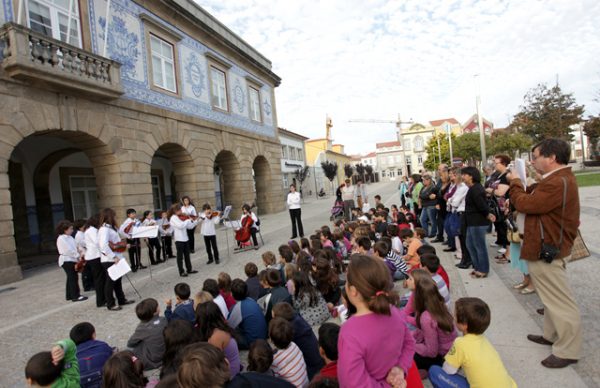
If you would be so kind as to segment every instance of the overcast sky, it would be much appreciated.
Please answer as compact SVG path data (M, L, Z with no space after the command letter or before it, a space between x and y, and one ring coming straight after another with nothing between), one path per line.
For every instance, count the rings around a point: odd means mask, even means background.
M345 144L347 153L364 153L374 150L376 142L395 140L395 124L349 124L350 119L396 120L398 113L405 120L424 122L453 116L463 124L475 111L475 97L479 90L482 100L482 115L493 122L496 127L505 127L519 108L525 93L539 83L555 84L557 77L564 91L574 93L579 104L586 104L586 114L600 113L600 103L592 101L600 89L600 4L599 0L506 1L436 0L383 1L326 0L322 1L224 0L195 0L202 6L273 62L273 71L282 78L282 85L275 90L279 126L312 137L324 137L326 113L333 119L333 136L336 142Z

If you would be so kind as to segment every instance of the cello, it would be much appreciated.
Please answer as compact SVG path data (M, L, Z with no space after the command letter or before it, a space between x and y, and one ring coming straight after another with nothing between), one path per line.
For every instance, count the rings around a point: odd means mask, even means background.
M251 216L249 214L243 219L242 223L241 228L236 231L235 239L241 244L245 243L250 239L251 235L251 228L254 222Z

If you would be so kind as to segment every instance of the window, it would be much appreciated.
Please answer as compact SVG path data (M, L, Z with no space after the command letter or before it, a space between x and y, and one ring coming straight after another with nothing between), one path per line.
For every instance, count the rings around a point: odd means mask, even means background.
M287 159L288 159L288 147L285 145L283 145L282 148L282 158Z
M177 94L177 90L175 78L175 67L173 45L153 35L150 35L152 62L152 72L154 85Z
M162 191L160 185L160 181L159 176L155 175L152 175L151 178L153 201L154 211L158 211L164 208L160 205L163 203L162 198Z
M28 22L31 29L53 38L70 44L81 48L81 39L79 17L78 1L73 1L72 4L70 28L68 26L70 0L29 0L27 4L28 8Z
M419 154L417 157L418 164L421 165L423 164L423 158L422 154Z
M288 182L288 178L287 174L282 174L283 180L283 187L284 189L289 187Z
M97 212L97 199L96 182L94 176L70 176L70 182L71 198L73 215L73 219L87 219Z
M254 121L261 122L260 95L259 91L253 87L249 87L249 102L250 118Z
M225 72L211 65L211 69L212 97L212 106L225 111L228 111L228 105L226 89L226 77Z
M410 155L409 157L405 157L405 164L407 165L411 165L411 161L412 162Z
M416 136L414 140L414 147L415 151L422 151L423 149L424 144L423 143L423 138L420 136Z
M289 147L290 156L289 154L290 161L291 160L296 160L296 148L292 147Z
M302 148L298 148L298 160L300 161L304 161L304 153Z
M406 139L405 142L405 149L407 150L411 150L411 141L410 139Z

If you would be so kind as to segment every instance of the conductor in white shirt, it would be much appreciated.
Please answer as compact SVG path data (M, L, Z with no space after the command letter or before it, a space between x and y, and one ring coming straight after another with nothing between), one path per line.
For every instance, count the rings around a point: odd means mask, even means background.
M298 237L298 232L300 237L304 237L303 227L301 219L301 199L300 194L296 191L296 187L292 184L290 187L290 191L287 197L287 204L289 209L292 226L292 234L291 239L294 239Z

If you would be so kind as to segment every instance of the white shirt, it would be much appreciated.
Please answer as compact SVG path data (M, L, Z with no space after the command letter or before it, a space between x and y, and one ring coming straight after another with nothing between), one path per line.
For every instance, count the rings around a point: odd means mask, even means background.
M343 187L341 191L342 191L342 200L347 201L354 200L355 198L355 187L351 185L350 185Z
M290 210L295 209L300 209L301 205L300 206L301 200L300 193L298 192L293 192L295 193L289 192L287 198L287 203L288 207Z
M174 231L173 235L176 242L187 242L188 240L187 229L191 229L197 225L197 221L193 221L190 219L183 221L175 214L170 217L170 224Z
M218 295L217 297L213 299L213 302L218 306L222 313L226 320L229 314L226 303L222 295Z
M61 234L57 239L57 249L59 254L59 258L58 263L61 268L64 262L77 262L80 256L76 246L75 240L71 235Z
M91 226L85 231L84 235L86 247L85 258L86 262L87 261L100 258L100 251L98 243L98 229L92 226Z
M259 227L256 223L258 220L257 216L252 212L249 213L251 214L249 214L253 221L253 222L251 226L252 227L256 228L258 231ZM243 221L246 216L247 218L247 215L243 214L240 219L240 224L243 225Z
M159 228L159 232L161 236L172 236L173 234L173 228L169 222L170 221L166 218L161 218L158 222ZM166 224L167 228L165 229L164 227Z
M402 246L402 242L400 238L397 236L395 236L391 238L392 248L396 253L401 254L402 254L403 250Z
M198 215L196 210L194 206L190 204L189 206L182 205L181 209L183 214L191 216L196 216Z
M114 252L110 247L109 242L115 244L121 242L121 239L117 231L107 224L101 226L98 232L98 245L100 250L101 256L101 262L114 262L115 259L123 259L122 253L118 252Z
M122 224L119 228L118 232L121 237L124 238L131 239L132 237L133 232L134 228L140 225L141 225L140 220L136 219L127 218ZM134 226L130 229L129 233L125 233L125 229L132 223L134 223Z
M453 195L449 199L449 203L452 211L464 212L465 208L465 203L466 195L469 189L467 185L462 181L457 187Z
M210 219L206 217L204 213L203 213L199 216L199 220L201 220L201 234L204 236L212 236L216 235L216 225L218 225L220 218L219 216L215 216L211 218Z
M86 244L84 234L85 233L79 230L76 233L75 238L76 246L78 251L80 255L84 255L86 251Z

